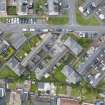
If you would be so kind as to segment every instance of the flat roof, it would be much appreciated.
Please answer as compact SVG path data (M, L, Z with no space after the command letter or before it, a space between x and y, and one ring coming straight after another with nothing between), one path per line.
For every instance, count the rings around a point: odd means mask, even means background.
M6 11L6 0L0 0L0 13L2 11Z
M78 100L71 99L67 98L60 98L60 105L80 105Z
M75 55L77 55L82 51L82 47L73 39L70 38L68 39L64 42L64 45L70 49Z

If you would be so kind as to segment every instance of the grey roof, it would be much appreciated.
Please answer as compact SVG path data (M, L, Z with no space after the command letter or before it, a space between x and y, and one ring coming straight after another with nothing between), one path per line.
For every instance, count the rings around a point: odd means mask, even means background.
M4 88L0 88L0 97L4 97L5 92Z
M38 88L43 89L44 89L44 83L38 83Z
M21 45L25 42L26 38L24 35L20 35L20 33L15 33L10 37L9 41L11 42L12 46L14 46L15 49L19 49L17 48L21 47Z
M101 63L102 61L105 65L104 60L105 55L103 58L100 58L102 53L103 56L105 52L105 45L104 45L99 48L97 50L93 55L91 55L85 63L86 64L81 65L79 69L77 70L80 74L84 76L85 75L87 75L87 73L90 69L92 65L94 68L93 67L94 71L96 67L99 72L94 76L92 74L92 78L90 78L90 84L94 87L96 87L101 80L105 77L105 72L101 69L104 67L105 67L102 63L102 66ZM99 65L97 65L97 59L99 59ZM101 64L102 67L101 68L99 67ZM99 73L100 75L97 77L96 77ZM96 64L95 62L96 60ZM90 73L89 75L91 75Z
M63 67L62 72L66 77L67 75L67 77L71 75L74 70L69 66L67 65Z
M8 65L16 74L20 76L25 70L25 68L21 66L17 59L13 58L12 58L8 61Z
M96 6L96 7L100 5L102 3L103 3L104 0L93 0L92 4Z
M77 81L76 76L76 72L72 69L73 68L69 66L71 65L67 65L63 67L62 72L66 77L67 78L67 82L70 83L76 83Z
M4 97L2 98L0 98L0 105L6 105L6 102Z
M35 95L31 97L32 103L32 105L50 105L50 97L46 96L35 96Z
M85 63L86 64L83 64L79 67L78 72L81 74L85 74L85 73L88 69L89 67L100 53L105 46L102 46L98 49L97 50L93 55L91 55Z
M6 0L0 0L0 12L3 11L5 12L6 10Z
M70 38L68 39L64 42L64 45L70 49L75 55L77 55L82 51L82 47L74 40Z

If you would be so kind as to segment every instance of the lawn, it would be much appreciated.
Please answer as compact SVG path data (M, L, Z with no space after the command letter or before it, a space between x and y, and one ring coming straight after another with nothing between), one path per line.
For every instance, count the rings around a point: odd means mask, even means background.
M55 83L56 89L56 94L59 95L65 95L66 93L66 87L67 89L66 85L63 85L59 83Z
M77 10L76 15L76 19L78 23L78 24L83 25L94 25L92 26L100 25L100 22L95 18L97 17L93 16L88 19L82 16L82 15L79 10Z
M37 88L36 84L32 84L31 86L31 90L29 91L36 93L38 92L38 86Z
M99 98L100 99L99 93L100 93L96 88L92 88L91 86L86 83L84 83L80 85L78 84L79 85L75 84L77 85L72 85L72 88L71 95L75 97L80 97L81 100L86 100L84 101L88 102L92 103L95 99Z
M18 52L17 52L16 56L21 62L27 55L28 54L29 54L33 47L36 47L37 45L41 40L38 36L35 36L33 37L25 43L24 44Z
M48 22L48 24L55 25L63 25L68 24L68 16L66 15L62 16L59 16L49 17Z
M34 5L34 11L37 13L43 13L44 12L45 2L46 4L47 0L36 0L35 4Z
M6 65L4 65L0 70L0 78L9 78L10 79L15 78L15 79L19 77Z
M24 32L24 36L28 38L32 36L32 33L30 32Z
M64 65L65 64L61 64L61 65L56 67L56 69L55 69L53 74L55 79L59 81L64 81L62 82L66 81L66 77L64 75L61 71L63 69Z
M7 6L7 14L10 15L16 15L17 14L16 11L16 6Z

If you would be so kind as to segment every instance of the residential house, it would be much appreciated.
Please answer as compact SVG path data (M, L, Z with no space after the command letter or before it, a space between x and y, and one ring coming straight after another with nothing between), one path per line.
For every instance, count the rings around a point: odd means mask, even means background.
M80 54L83 49L82 48L76 41L70 38L68 38L64 43L65 46L71 51L72 51L73 54L77 56L78 55Z
M0 16L6 16L7 14L6 5L7 7L6 3L6 0L0 0Z

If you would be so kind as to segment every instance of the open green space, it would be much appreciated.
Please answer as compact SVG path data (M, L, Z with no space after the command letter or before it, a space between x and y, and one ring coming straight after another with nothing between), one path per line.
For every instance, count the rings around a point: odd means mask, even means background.
M61 73L62 68L63 70L64 64L60 64L60 65L55 68L57 69L55 69L53 74L55 79L59 81L63 81L63 83L66 79L66 78L62 72Z
M72 85L72 88L71 95L75 97L80 97L81 101L83 101L84 99L84 101L92 103L93 102L97 99L101 99L103 97L100 97L99 92L100 94L103 90L99 88L102 86L103 88L103 84L101 84L95 88L92 87L87 83L83 81L82 80L81 84ZM104 83L104 88L103 89L105 88L105 84Z
M34 4L34 11L37 13L43 13L44 11L45 3L48 1L46 0L36 0Z
M68 16L66 15L62 16L59 16L49 17L48 22L48 24L55 25L64 25L68 23Z
M33 48L37 46L37 44L42 40L37 36L33 36L31 39L24 43L24 44L17 53L16 56L20 61L24 59L30 52L32 49Z
M93 16L89 18L87 18L83 16L82 15L78 9L76 12L76 19L78 23L78 24L83 25L94 25L92 26L100 25L100 22L95 18L97 17Z
M38 92L38 88L36 84L32 84L31 86L31 90L29 91L36 93Z
M57 83L55 83L56 89L56 94L59 95L65 95L67 90L66 91L67 86L63 84Z
M30 32L24 32L24 36L28 38L32 36L32 33Z
M4 65L0 70L0 78L8 78L9 79L18 78L18 76L6 65Z
M82 5L86 0L78 0L78 6Z
M7 6L7 14L10 15L16 15L17 14L16 11L16 6Z

